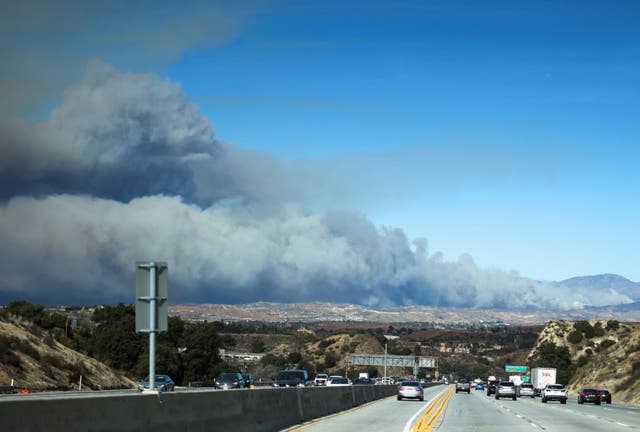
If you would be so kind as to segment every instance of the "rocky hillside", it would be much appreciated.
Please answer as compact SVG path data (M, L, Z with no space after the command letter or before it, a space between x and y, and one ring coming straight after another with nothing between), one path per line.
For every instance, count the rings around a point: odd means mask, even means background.
M82 377L82 390L91 390L125 388L134 388L136 383L100 362L77 352L61 344L54 339L49 332L44 331L28 322L21 322L17 320L0 320L0 384L9 385L13 381L16 388L34 391L79 389L80 377Z
M576 368L568 387L571 395L577 395L580 389L587 387L607 389L611 391L615 401L640 404L640 324L622 323L615 321L605 321L591 320L589 321L551 321L543 330L528 357L528 361L535 359L543 343L551 342L560 347L566 347L570 353L572 368Z

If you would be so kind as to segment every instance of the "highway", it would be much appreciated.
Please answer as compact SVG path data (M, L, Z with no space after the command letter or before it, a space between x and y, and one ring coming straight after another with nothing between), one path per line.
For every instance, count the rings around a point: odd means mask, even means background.
M605 431L610 432L640 430L640 407L626 404L615 404L598 406L591 404L577 405L575 397L571 397L565 406L557 402L541 403L540 398L520 398L515 401L508 399L495 400L484 392L472 390L471 394L462 393L452 394L438 419L433 415L424 415L428 405L436 399L446 399L447 388L440 386L425 389L425 402L403 400L398 402L395 398L388 398L339 414L287 429L290 432L342 432L358 430L377 431L419 432L434 431L447 432L507 430L511 432L526 431L574 432ZM427 417L434 422L430 425L416 425L416 421Z

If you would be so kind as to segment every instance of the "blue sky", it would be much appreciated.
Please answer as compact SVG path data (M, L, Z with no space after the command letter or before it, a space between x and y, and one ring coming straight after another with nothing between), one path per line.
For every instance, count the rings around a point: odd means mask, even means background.
M640 213L635 195L640 182L636 167L639 157L638 99L640 87L637 19L639 8L631 2L420 2L402 2L391 8L388 2L293 2L260 11L247 25L242 34L212 51L188 53L180 63L168 66L163 73L182 84L216 126L219 137L238 145L268 152L290 162L316 158L356 168L363 159L374 175L372 191L358 185L357 207L379 224L401 227L412 237L427 237L433 247L453 258L468 252L482 265L517 270L530 277L557 280L577 275L614 272L639 281L637 245L640 239L636 226Z
M5 57L0 68L2 147L0 170L4 239L25 254L5 264L5 298L30 292L36 281L25 282L16 269L48 250L70 259L86 254L110 262L94 271L126 274L126 263L142 251L138 244L124 255L106 247L126 231L110 225L106 215L139 214L146 204L179 216L192 213L193 233L212 223L230 224L218 233L238 250L211 251L202 243L203 268L213 262L223 270L203 277L194 267L180 276L188 300L205 298L203 286L230 283L248 298L281 299L274 289L293 271L298 284L327 284L339 298L343 286L366 286L367 304L412 303L402 295L383 298L388 286L439 298L434 304L485 305L494 294L483 296L486 281L511 275L545 281L612 272L640 282L639 150L640 42L640 5L632 1L415 1L141 2L49 2L34 0L11 5L0 19L0 49ZM40 206L55 212L83 208L76 223L87 227L78 250L66 249L48 234L11 237L15 224ZM408 253L419 263L423 246L428 263L401 275L395 258ZM269 250L267 245L292 245L305 223L312 233L297 250ZM332 262L317 244L331 250L346 239L342 266ZM233 273L230 264L251 258L256 271ZM170 247L169 255L184 264L190 244ZM91 216L88 196L105 207L101 215ZM63 284L71 283L52 268L42 275ZM455 300L444 294L453 279L460 285ZM378 261L394 268L393 275L372 270ZM238 301L239 296L216 294L210 301ZM464 303L465 289L472 289L478 302ZM104 248L93 249L87 239L104 239ZM66 233L62 218L51 226ZM156 197L180 197L182 205ZM375 253L362 253L365 244L374 245ZM143 158L159 151L164 159ZM158 168L168 173L157 180Z

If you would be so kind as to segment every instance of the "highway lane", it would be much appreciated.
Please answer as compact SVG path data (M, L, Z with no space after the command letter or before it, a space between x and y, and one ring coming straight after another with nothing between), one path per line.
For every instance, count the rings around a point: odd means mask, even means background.
M471 392L471 394L462 393L452 394L442 416L433 426L431 430L445 432L510 430L514 432L525 431L574 432L604 431L611 432L640 430L640 407L632 405L618 404L595 406L590 404L578 405L574 396L565 406L555 401L543 404L539 398L520 398L515 401L508 399L497 400L483 392ZM289 432L340 432L362 430L375 432L388 431L408 432L412 431L416 418L420 418L426 407L445 387L440 386L425 390L425 402L409 401L398 401L394 398L389 398L343 413L321 419L296 427L288 429Z
M465 403L458 398L452 400L444 417L440 431L456 431L469 430L470 425L486 426L488 421L487 415L493 417L493 425L509 425L509 430L524 431L531 431L532 427L540 430L569 432L574 431L627 431L640 428L640 407L625 405L594 405L590 404L578 405L574 398L569 399L566 405L562 405L558 402L541 403L540 398L521 398L516 401L505 399L496 400L492 397L488 397L483 393L477 393ZM477 428L481 431L486 429Z
M425 389L425 401L407 400L398 401L395 396L371 403L364 406L355 408L349 411L320 419L301 425L286 430L290 432L302 431L307 432L343 432L360 430L370 432L404 431L410 421L424 411L428 404L446 389L443 385Z

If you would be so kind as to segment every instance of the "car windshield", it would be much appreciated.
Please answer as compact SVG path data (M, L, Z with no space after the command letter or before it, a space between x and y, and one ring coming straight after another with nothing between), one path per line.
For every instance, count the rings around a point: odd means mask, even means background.
M232 373L222 373L219 378L219 379L224 380L233 380L237 379L237 378L236 374Z
M514 386L514 383L512 382L501 382L499 385L503 387L507 386L510 387Z
M595 393L598 391L594 389L585 389L584 388L583 393Z
M403 381L402 383L401 381L401 386L408 387L420 387L420 383L416 381Z
M166 381L167 377L164 375L156 375L155 377L155 381L158 382L162 382ZM146 376L148 377L144 378L143 382L149 382L149 376Z
M561 390L565 387L562 385L549 385L548 388L552 390Z

